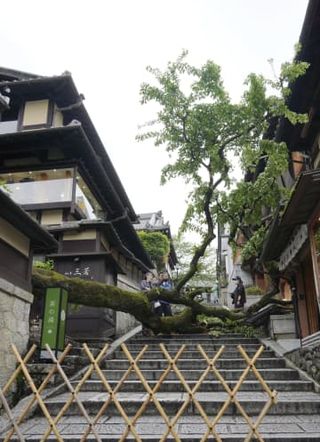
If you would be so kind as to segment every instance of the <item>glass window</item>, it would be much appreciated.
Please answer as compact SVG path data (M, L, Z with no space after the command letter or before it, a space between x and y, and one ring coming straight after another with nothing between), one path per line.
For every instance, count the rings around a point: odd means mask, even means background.
M52 205L62 203L70 203L74 202L81 211L83 218L91 219L95 219L99 217L101 213L101 207L92 193L84 180L78 172L76 176L76 182L75 201L73 201L73 191L75 171L72 167L65 169L61 169L41 170L9 173L0 175L0 182L4 183L4 189L13 200L17 203L24 206L29 206L43 204L48 204Z
M83 179L80 174L77 174L76 181L76 204L81 210L86 218L90 219L94 219L98 218L101 211L101 207L95 198L87 185Z
M55 203L70 202L72 201L72 194L74 171L71 167L67 169L58 169L22 172L18 172L0 175L0 179L5 183L5 190L14 201L21 205L29 205Z
M74 179L76 178L75 204L80 211L83 218L88 219L94 219L98 218L101 212L101 207L85 182L79 173L75 177L75 169L71 168L65 168L63 169L57 169L19 172L4 174L0 174L0 182L4 184L4 189L15 202L21 205L26 206L48 204L52 205L62 203L68 203L72 203L74 198L73 193Z

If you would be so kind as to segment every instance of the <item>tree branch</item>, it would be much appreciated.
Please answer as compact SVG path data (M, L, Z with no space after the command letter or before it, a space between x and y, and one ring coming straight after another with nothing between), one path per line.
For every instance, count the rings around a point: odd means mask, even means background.
M210 210L210 205L212 198L213 192L222 179L221 177L214 185L213 180L211 173L209 173L209 182L207 190L205 195L204 206L204 211L207 223L207 233L204 238L200 246L196 248L196 249L190 264L189 269L185 275L177 282L176 287L177 292L179 293L182 287L195 275L199 261L204 255L207 248L215 237L214 230L214 226Z
M185 143L189 145L191 157L195 162L196 160L195 154L193 148L193 144L190 139L187 135L186 130L186 121L188 117L187 112L185 116L180 116L180 118L182 122L182 135L185 142ZM200 160L200 164L208 170L209 170L209 165L205 163L201 158Z
M235 224L236 224L238 229L242 232L246 239L249 240L249 238L246 232L243 228L238 220L236 220L234 216L233 216L224 209L221 205L217 198L215 199L216 203L216 204L221 212L225 214L228 218L232 219ZM230 236L231 238L231 235Z
M234 141L235 141L241 137L247 134L257 126L253 125L252 125L243 132L239 133L238 133L230 137L221 144L221 148L223 149L229 144Z

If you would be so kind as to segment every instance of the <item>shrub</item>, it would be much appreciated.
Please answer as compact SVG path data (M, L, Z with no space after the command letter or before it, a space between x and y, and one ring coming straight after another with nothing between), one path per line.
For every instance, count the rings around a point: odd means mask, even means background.
M245 289L246 291L246 295L250 296L257 295L263 295L263 290L257 286L250 286Z

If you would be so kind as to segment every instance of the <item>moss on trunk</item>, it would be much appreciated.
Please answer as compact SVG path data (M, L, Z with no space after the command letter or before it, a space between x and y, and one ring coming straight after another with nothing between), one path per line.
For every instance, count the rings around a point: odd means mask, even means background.
M170 294L156 290L148 296L142 292L130 292L115 286L108 285L93 281L89 281L78 278L69 278L53 271L35 268L33 274L33 281L34 295L43 297L44 291L47 287L65 287L68 291L70 303L107 308L132 314L139 321L147 327L151 329L156 333L185 332L200 332L205 330L192 321L194 316L192 309L187 307L180 313L170 317L159 317L154 314L152 306L152 299L159 298L170 300ZM179 299L179 304L183 304L182 299ZM176 294L172 294L173 299Z
M199 315L211 316L236 321L244 321L250 315L256 311L259 304L260 309L267 302L272 302L270 294L262 299L256 307L251 307L246 314L241 311L232 310L222 307L210 306L194 300L194 296L191 294L184 295L174 290L170 292L158 289L154 289L148 292L133 292L94 281L90 281L78 278L71 278L47 269L34 268L33 275L33 282L34 294L37 296L43 296L44 292L47 287L65 287L68 291L70 303L78 304L96 307L103 307L131 314L145 326L151 329L156 333L188 333L205 331L205 327L200 326L195 319ZM181 312L171 317L158 317L154 312L152 306L155 299L165 300L177 305L181 305L185 307Z

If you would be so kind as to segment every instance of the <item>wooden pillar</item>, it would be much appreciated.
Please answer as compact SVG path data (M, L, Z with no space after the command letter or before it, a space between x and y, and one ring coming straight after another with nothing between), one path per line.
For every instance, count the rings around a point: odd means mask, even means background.
M304 157L302 152L298 151L293 151L291 154L291 156L293 167L294 178L297 178L304 168Z

